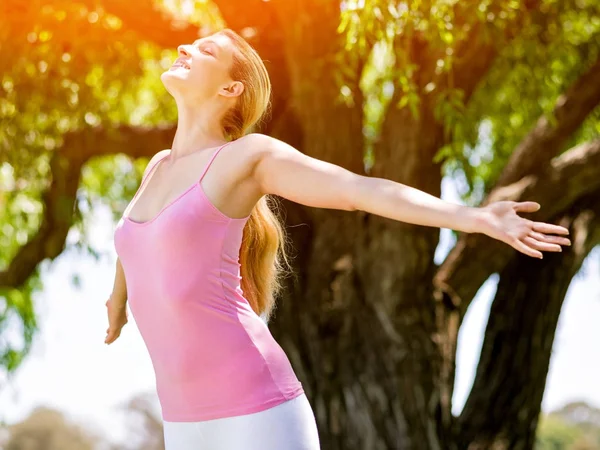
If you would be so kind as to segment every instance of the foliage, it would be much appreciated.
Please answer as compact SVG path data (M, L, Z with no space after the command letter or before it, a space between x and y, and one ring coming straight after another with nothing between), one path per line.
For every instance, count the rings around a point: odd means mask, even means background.
M76 423L61 412L46 406L37 407L25 418L19 422L12 424L0 423L0 448L4 450L23 450L27 449L68 450L102 449L111 450L165 450L162 417L155 407L156 397L155 393L142 393L132 397L119 406L115 413L122 417L126 434L124 440L113 442L114 436L101 436L94 424L80 417Z
M8 450L19 450L29 448L42 448L50 450L84 450L96 448L99 438L87 430L67 420L62 413L48 408L42 407L33 411L30 416L21 422L8 426L8 435L5 442L0 439L1 448Z
M600 447L600 410L592 407L584 403L573 403L542 417L537 432L535 450L583 450L587 449L592 450Z
M122 30L120 20L99 10L91 10L81 4L70 2L53 2L37 9L33 7L25 15L0 18L0 49L4 57L0 60L0 188L0 247L0 267L6 267L16 253L39 228L43 210L42 193L51 181L49 166L52 153L59 148L66 133L114 124L154 124L175 119L174 108L165 95L158 76L173 59L173 51L164 51L144 42L132 33ZM0 346L0 364L10 371L14 370L29 350L36 326L32 295L40 286L38 272L20 289L4 290L0 295L0 335L10 325L19 324L24 340L19 347L4 340ZM84 167L78 207L85 210L97 198L113 203L130 196L141 173L140 163L135 165L136 177L131 177L132 165L124 163L123 158L112 158L95 158ZM85 233L79 233L80 238L72 244L96 252L87 244ZM75 214L74 228L83 230L86 224L83 215Z
M595 1L566 2L545 1L540 8L544 14L543 19L537 20L533 16L531 27L525 28L512 45L506 47L475 94L466 111L467 123L471 122L477 125L470 130L483 131L478 125L485 122L486 138L490 140L492 151L486 155L478 145L482 142L465 135L464 159L451 166L462 171L471 188L478 182L482 183L484 191L488 191L507 161L515 147L542 115L552 121L552 111L560 95L584 72L597 60L600 48L600 8ZM565 150L589 139L600 131L600 108L597 108L565 146ZM475 203L479 202L481 195L472 195L472 190L463 193Z
M445 173L465 180L463 199L470 204L477 204L493 184L515 147L543 114L549 117L559 96L598 58L600 47L600 5L594 0L561 1L544 0L531 13L525 8L526 1L495 2L491 1L461 2L446 0L400 3L379 0L371 2L346 1L339 30L345 34L346 48L354 57L370 60L361 83L365 92L365 136L370 143L376 140L387 107L409 108L415 116L419 113L422 100L434 98L436 118L444 124L451 139L449 144L439 150L437 161L445 161ZM505 46L484 80L467 102L463 92L453 84L453 69L462 51L469 46L470 30L482 26L486 40L497 42L514 35L510 46ZM596 108L565 148L587 140L600 133L600 108ZM414 46L414 35L426 43L428 56L423 56ZM523 15L521 28L516 29L515 19ZM431 59L435 58L435 68L428 71ZM396 103L390 103L394 90Z

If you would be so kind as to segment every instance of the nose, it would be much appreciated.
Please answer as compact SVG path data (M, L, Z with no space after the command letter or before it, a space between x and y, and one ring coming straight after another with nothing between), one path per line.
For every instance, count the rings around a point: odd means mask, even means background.
M192 54L188 51L187 47L189 46L185 45L179 45L177 49L179 54L183 56L189 57Z

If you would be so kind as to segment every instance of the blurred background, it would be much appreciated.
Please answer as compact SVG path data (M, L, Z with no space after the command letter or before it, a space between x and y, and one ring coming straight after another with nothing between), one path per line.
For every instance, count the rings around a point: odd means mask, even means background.
M408 225L358 212L310 209L282 199L282 217L292 238L296 278L288 280L269 327L291 360L315 410L323 449L600 449L600 326L600 90L600 6L593 0L358 1L310 0L81 0L2 0L0 10L0 448L10 450L43 449L163 449L161 416L151 363L132 316L114 345L105 346L106 300L112 289L115 260L113 229L137 187L149 157L172 144L177 109L158 78L176 59L175 48L226 26L237 31L256 47L268 66L274 88L271 114L258 130L284 140L308 154L360 173L402 182L449 200L473 206L500 199L539 201L543 208L530 217L569 227L573 246L535 261L485 237Z

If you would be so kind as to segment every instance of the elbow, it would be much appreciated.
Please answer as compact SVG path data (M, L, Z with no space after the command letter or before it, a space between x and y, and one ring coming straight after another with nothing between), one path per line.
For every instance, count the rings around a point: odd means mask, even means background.
M358 211L359 209L356 202L354 197L350 197L352 198L349 198L345 201L343 209L347 211Z
M361 210L361 194L364 190L364 185L365 183L363 179L365 177L358 175L354 175L350 181L349 185L344 191L344 198L343 205L342 209L349 211L357 211Z

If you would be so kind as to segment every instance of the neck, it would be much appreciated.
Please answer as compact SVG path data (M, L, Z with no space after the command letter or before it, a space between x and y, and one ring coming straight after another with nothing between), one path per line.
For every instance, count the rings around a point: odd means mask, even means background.
M182 157L203 149L217 147L227 142L220 125L220 120L215 120L215 118L221 118L223 111L219 108L206 103L201 108L188 106L182 102L177 104L178 108L178 123L170 154L172 160Z

